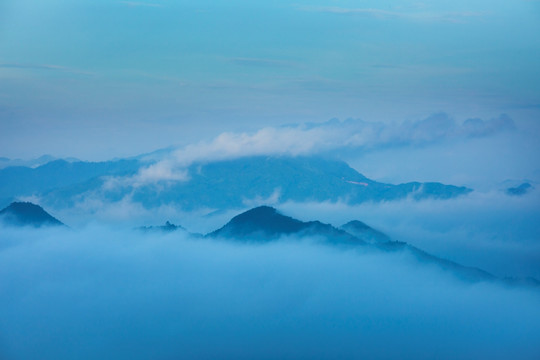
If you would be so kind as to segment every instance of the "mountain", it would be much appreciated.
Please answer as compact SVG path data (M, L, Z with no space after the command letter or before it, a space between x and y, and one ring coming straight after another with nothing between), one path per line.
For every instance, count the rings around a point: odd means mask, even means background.
M106 179L100 178L84 183L69 186L44 193L44 202L56 205L72 206L73 199L82 199L87 196L98 196L112 202L118 201L127 195L133 201L150 208L166 205L178 206L186 210L191 210L199 208L220 209L243 208L247 205L260 203L299 202L343 201L353 205L367 201L388 201L411 197L415 199L435 198L446 199L470 193L468 188L436 183L422 183L414 182L395 185L377 182L367 178L350 167L345 162L317 157L274 157L256 156L236 159L193 164L186 169L188 176L185 180L171 181L133 186L133 182L120 180L116 183L124 185L112 187L104 186Z
M445 199L465 194L471 191L470 189L437 183L422 183L414 182L396 185L381 183L369 179L352 168L346 162L318 157L274 157L257 156L230 160L193 164L188 170L190 181L172 184L165 192L172 198L177 199L184 208L192 208L201 204L213 208L236 207L243 207L251 201L270 199L277 202L293 201L300 202L343 201L353 205L367 201L384 201L401 199L410 196L416 199L431 198ZM140 193L134 196L142 201L149 200L146 194L142 188ZM203 194L195 199L191 194Z
M357 220L353 220L342 226L339 228L363 240L368 243L372 244L376 244L385 243L391 241L390 237L383 233L373 228L362 222Z
M207 235L209 237L214 238L218 237L251 242L270 241L286 235L294 235L299 237L303 237L307 236L323 238L325 242L360 245L364 244L363 241L351 235L328 224L324 224L318 221L303 222L294 218L280 214L276 209L268 206L261 206L247 211L234 217L225 225L221 228Z
M166 221L165 225L159 226L143 226L136 229L145 232L153 232L157 231L164 232L173 232L179 230L187 231L186 230L183 226L172 224L171 222L167 221Z
M509 195L516 196L521 196L526 194L534 189L534 187L529 183L523 183L518 186L514 187L510 187L506 189L506 193Z
M55 160L34 168L19 166L8 167L0 170L0 206L5 206L18 197L32 195L43 195L55 189L64 189L75 185L79 185L78 192L84 192L93 187L102 185L104 181L96 179L103 179L104 176L120 176L135 173L141 165L138 160L123 160L103 162L85 162L79 161L73 162L69 162L65 160ZM49 206L56 202L44 200ZM52 199L62 202L63 199Z
M226 225L210 234L211 237L231 237L243 239L260 235L266 238L270 238L278 236L296 233L306 228L305 223L287 216L282 215L274 208L267 206L261 206L247 211L236 216L229 221Z
M47 163L56 160L56 158L50 155L44 155L38 158L29 160L15 159L11 159L4 157L0 157L0 169L8 167L18 166L29 167L36 167Z
M404 242L394 241L383 233L370 227L358 220L352 221L346 224L340 229L336 228L331 225L315 221L304 222L282 214L272 207L266 206L260 206L237 215L221 228L205 236L209 238L219 238L234 241L267 243L273 241L278 241L284 237L301 239L307 237L317 239L319 244L335 246L343 246L381 253L407 252L421 263L437 267L442 270L450 272L461 279L474 282L497 280L495 276L477 268L464 266L454 262L434 256ZM516 283L512 279L506 283Z
M342 161L318 157L254 156L228 160L195 163L182 170L188 172L186 179L146 183L133 180L138 171L151 163L136 159L120 160L96 163L78 162L70 163L58 160L36 168L12 167L0 170L0 205L7 204L19 196L37 195L42 203L55 208L69 208L81 201L98 199L110 202L121 201L125 196L149 209L165 205L176 206L186 210L201 208L218 210L240 208L261 203L338 201L354 204L370 201L386 201L402 199L408 197L418 200L428 198L447 199L469 193L472 189L433 182L422 183L412 182L394 185L374 181L361 174Z
M47 226L65 226L63 223L49 214L40 206L27 202L13 202L7 207L0 211L0 219L5 224L17 226L32 226L36 227Z

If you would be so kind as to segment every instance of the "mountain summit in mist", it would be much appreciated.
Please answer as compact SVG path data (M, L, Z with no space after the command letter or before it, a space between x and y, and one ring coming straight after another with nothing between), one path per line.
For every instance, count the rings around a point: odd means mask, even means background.
M303 240L307 239L314 240L319 244L332 246L337 245L349 249L357 248L366 251L373 251L379 253L394 253L399 252L409 254L421 263L436 266L440 269L450 272L460 279L473 282L498 280L495 276L483 270L473 267L464 266L452 261L437 257L404 242L392 240L389 236L377 230L358 220L354 220L339 228L317 221L310 221L304 222L282 214L272 207L268 206L260 206L244 212L234 217L222 227L210 233L205 237L253 243L266 243L272 241L278 241L283 238ZM521 279L498 279L513 284L518 283ZM531 281L531 285L538 286L537 282Z
M0 220L9 225L20 226L32 226L36 227L47 226L65 226L63 223L49 214L41 207L29 202L13 202L7 207L0 211Z
M336 228L329 224L325 224L318 221L313 221L303 222L288 216L283 215L274 208L267 206L260 206L247 211L232 218L225 226L207 235L210 237L219 237L252 242L269 241L283 236L292 235L299 237L313 237L321 239L325 242L336 244L351 245L364 245L364 241L342 230Z

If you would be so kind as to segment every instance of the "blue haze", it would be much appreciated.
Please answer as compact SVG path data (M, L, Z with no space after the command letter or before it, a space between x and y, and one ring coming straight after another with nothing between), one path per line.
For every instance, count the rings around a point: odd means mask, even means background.
M213 231L247 208L266 204L303 221L319 220L337 226L358 219L397 240L404 241L438 257L485 270L499 277L540 277L540 0L409 1L405 0L194 1L180 0L1 0L0 5L0 209L14 200L37 202L71 229L32 229L0 227L0 359L243 359L356 358L475 359L540 358L540 295L537 288L489 282L466 283L439 268L420 263L406 253L376 254L319 246L311 236L267 245L242 244L190 237L184 233L136 232L134 227L163 225L167 220L199 234ZM249 165L253 159L287 159L288 167ZM511 196L507 189L532 184L523 195ZM338 161L340 172L323 165L330 159ZM411 186L412 181L450 185ZM360 190L369 183L374 192Z
M309 240L261 245L238 245L225 242L190 239L179 233L149 236L132 231L121 231L98 227L89 227L81 231L3 229L3 240L0 255L0 316L0 353L4 359L118 359L169 359L184 357L196 359L311 358L333 359L337 357L348 359L363 357L382 359L405 358L430 359L435 357L443 359L485 357L503 359L514 356L524 359L536 359L540 352L535 335L540 330L539 295L537 290L507 287L492 283L467 284L434 267L422 266L405 254L379 255L333 249L310 244Z

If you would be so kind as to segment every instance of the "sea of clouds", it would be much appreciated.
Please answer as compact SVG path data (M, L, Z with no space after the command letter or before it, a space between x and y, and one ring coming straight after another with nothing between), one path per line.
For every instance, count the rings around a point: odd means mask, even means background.
M434 266L422 265L407 254L379 254L315 245L305 238L259 245L191 238L183 233L144 233L91 225L81 229L1 229L0 241L0 357L7 360L28 359L266 359L355 359L362 358L385 359L411 358L420 359L491 358L537 359L540 355L537 335L540 331L540 291L534 288L512 287L497 283L465 283Z

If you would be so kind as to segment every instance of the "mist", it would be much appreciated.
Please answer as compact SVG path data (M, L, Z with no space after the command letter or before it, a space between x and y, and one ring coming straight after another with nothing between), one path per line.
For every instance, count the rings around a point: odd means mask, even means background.
M35 230L3 228L0 233L0 358L11 360L35 358L46 359L164 359L343 358L414 358L418 359L485 358L502 359L506 358L535 359L540 355L536 334L540 333L540 294L537 289L509 287L496 283L465 283L433 266L419 264L406 254L380 254L315 245L308 239L288 239L264 245L242 244L216 240L194 239L180 233L146 234L94 225L78 230L41 229Z
M484 191L476 190L467 195L445 200L425 199L420 201L410 198L396 201L370 202L354 205L344 202L311 202L297 203L280 201L279 189L275 189L277 196L244 199L244 207L223 209L203 208L189 211L176 204L164 205L148 208L133 200L128 196L119 201L111 201L97 196L86 198L69 208L48 208L52 215L60 219L73 228L79 229L95 224L105 224L111 227L128 230L140 226L161 225L168 221L186 228L189 232L205 234L213 231L222 226L234 216L253 207L264 205L274 206L283 213L304 221L320 220L338 227L352 220L360 220L390 236L393 240L404 241L432 254L464 265L478 267L501 277L533 277L540 280L540 187L535 183L535 188L523 196L510 196L501 189ZM25 200L39 203L39 198L25 198Z
M385 1L363 0L272 1L58 0L0 0L0 339L0 360L129 359L540 359L540 239L540 36L540 1ZM260 205L271 206L285 216L339 226L356 219L385 234L355 225L350 238L329 226L290 226L314 237L284 237L267 243L205 238L242 212ZM64 228L8 228L19 216L32 226L61 222ZM382 242L346 249L322 244L344 239L360 244L365 240ZM12 202L31 202L23 212ZM271 229L283 219L265 223Z
M530 193L521 197L510 196L501 191L474 191L466 196L445 200L427 200L417 201L413 199L375 203L370 202L352 206L345 203L285 203L278 206L285 213L303 220L311 220L316 219L339 226L351 220L358 219L387 234L394 240L404 241L437 256L452 260L464 265L478 267L501 277L540 277L540 191L538 187Z

